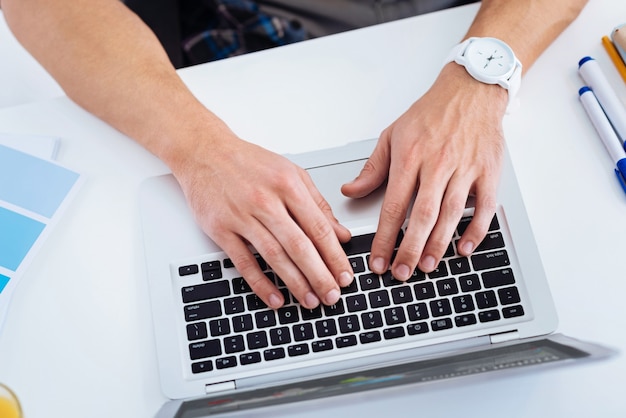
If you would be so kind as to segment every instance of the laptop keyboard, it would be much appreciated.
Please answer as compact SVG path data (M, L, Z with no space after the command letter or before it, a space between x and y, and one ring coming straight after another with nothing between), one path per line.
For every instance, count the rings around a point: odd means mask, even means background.
M471 220L471 215L462 219L444 257L435 271L426 274L417 269L406 283L398 281L388 272L380 276L368 270L369 252L374 233L356 236L343 247L355 273L355 279L350 286L342 289L341 299L334 306L321 306L312 310L300 306L281 280L258 255L258 263L285 296L285 305L277 310L271 310L255 295L224 253L173 264L173 279L179 289L183 304L182 321L188 346L188 366L192 376L216 373L223 369L268 367L312 356L324 356L334 352L362 351L374 346L385 346L490 326L497 323L523 320L526 315L522 298L521 284L516 282L505 237L496 214L493 219L487 236L470 257L458 256L456 243ZM397 243L401 243L402 231Z

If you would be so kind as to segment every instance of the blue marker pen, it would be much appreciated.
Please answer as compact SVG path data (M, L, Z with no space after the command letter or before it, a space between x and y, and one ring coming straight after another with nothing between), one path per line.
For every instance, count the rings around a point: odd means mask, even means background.
M619 139L593 92L589 87L585 86L579 89L579 98L591 121L597 131L607 150L616 164L615 172L619 182L626 193L626 153L623 148Z

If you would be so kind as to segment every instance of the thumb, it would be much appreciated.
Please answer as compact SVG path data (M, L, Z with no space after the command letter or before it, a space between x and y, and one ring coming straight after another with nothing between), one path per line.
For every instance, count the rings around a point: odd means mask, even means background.
M384 132L378 142L376 147L359 174L354 180L345 184L341 187L341 192L346 196L352 198L361 198L366 196L378 188L387 179L390 166L390 150L389 143Z

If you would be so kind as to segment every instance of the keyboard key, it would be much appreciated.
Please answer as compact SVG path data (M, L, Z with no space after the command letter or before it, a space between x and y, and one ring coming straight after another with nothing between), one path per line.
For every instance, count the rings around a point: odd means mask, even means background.
M368 297L370 302L370 308L378 308L388 306L390 305L389 295L386 289L381 291L378 291L369 293Z
M184 276L196 274L199 272L198 265L193 264L195 265L180 266L178 270L179 276Z
M431 321L431 327L433 331L438 331L446 329L452 328L452 320L449 318L442 318L444 319L439 319Z
M270 330L270 340L273 345L281 345L291 343L291 338L288 327L281 327L279 328L275 328Z
M357 292L358 290L357 280L353 280L348 286L344 287L341 288L341 293L342 295L347 294L349 294Z
M483 311L479 312L478 316L481 323L489 322L498 320L500 319L500 315L498 311L494 309L494 310Z
M381 285L380 280L378 275L374 273L364 274L359 276L359 282L361 290L365 291L379 288Z
M414 321L422 320L430 317L428 311L426 303L422 303L407 305L407 309L409 320Z
M274 311L266 310L268 311L261 311L255 313L255 320L257 328L265 328L272 327L276 325L276 319Z
M459 283L462 291L467 292L479 290L481 289L481 287L478 275L474 274L463 276L459 278Z
M208 302L190 305L185 305L184 310L185 318L187 322L195 321L203 319L212 318L217 317L222 315L221 307L219 301L212 301Z
M393 307L384 310L385 321L387 325L394 325L406 322L406 317L404 311L402 307Z
M434 286L432 282L425 282L423 283L419 283L414 285L414 289L415 295L417 300L423 300L433 298L436 296Z
M247 365L261 362L261 354L258 352L253 352L249 353L246 353L240 354L239 358L240 364L245 365Z
M339 299L336 304L327 306L325 304L323 307L324 312L326 316L334 316L344 314L345 312L344 304L342 299Z
M199 323L189 324L186 326L188 340L190 341L207 338L208 334L206 324L203 322L197 322Z
M361 313L361 319L364 329L369 329L381 327L383 326L383 323L381 313L377 311L373 311L371 312Z
M333 349L333 344L331 339L326 339L322 340L314 341L311 344L312 351L315 352L319 352L331 350Z
M404 284L404 282L396 279L391 273L389 270L386 272L381 276L383 283L384 286L387 287L402 285Z
M318 338L322 338L335 335L337 334L336 322L332 319L326 319L315 322L315 327L317 332Z
M506 250L499 250L493 252L477 254L471 255L472 264L475 270L484 270L491 269L499 267L505 267L511 264Z
M446 296L458 293L458 287L454 278L446 278L448 279L443 279L436 282L437 287L439 296Z
M253 326L252 316L249 314L245 314L243 315L232 317L233 329L236 332L240 332L252 330Z
M433 317L437 317L444 316L452 314L452 311L450 303L448 299L440 299L438 300L430 301L429 303L431 311Z
M342 333L350 333L359 331L360 327L357 315L349 315L338 318L339 328Z
M426 322L419 322L421 323L416 323L407 325L407 333L410 335L417 335L429 332L429 330L428 326Z
M267 347L268 345L267 335L265 331L260 331L256 332L247 333L246 338L249 350L252 350Z
M464 295L458 296L453 298L452 300L455 312L460 313L466 312L474 310L474 304L471 295Z
M490 291L477 292L475 295L477 305L479 309L483 309L497 306L497 302L494 290L488 290Z
M450 271L452 275L457 275L467 273L471 270L468 257L461 257L450 260L449 259Z
M309 340L314 338L313 326L309 323L305 323L301 324L295 325L292 328L293 335L295 341L300 341Z
M209 321L209 328L212 336L216 337L217 336L225 335L230 333L230 327L229 322L227 318L220 318L213 320Z
M349 242L342 244L343 249L347 256L350 256L365 253L369 253L371 249L372 242L375 234L373 233L357 236L353 236Z
M475 250L475 252L479 252L491 250L504 247L504 240L501 232L492 232L488 233L481 243L479 244Z
M288 324L300 321L299 320L298 307L296 306L289 306L283 307L278 309L278 316L280 324Z
M224 261L224 268L234 268L234 264L230 258L226 258Z
M455 323L457 327L461 327L476 324L477 322L476 318L474 314L466 314L455 317Z
M248 310L251 311L268 308L267 307L267 305L255 294L251 294L246 296L246 299Z
M409 286L403 286L401 287L395 288L391 290L392 299L395 304L399 304L411 302L413 301L413 298L411 290Z
M445 261L440 261L436 269L431 272L427 274L429 278L433 279L434 278L441 278L447 276L448 276L448 272L447 267Z
M349 258L349 261L352 267L354 273L356 274L364 272L366 270L365 265L363 258L363 257L358 256L360 257L353 257Z
M230 295L230 287L227 280L220 280L222 281L191 286L183 287L181 291L183 303L190 303L204 300L208 300Z
M482 277L483 283L485 288L490 288L508 285L514 284L515 280L512 269L508 268L492 271L482 273Z
M355 295L346 297L346 305L349 312L356 312L365 310L368 308L365 295L362 294Z
M307 309L303 307L300 307L303 320L307 321L315 319L318 319L322 317L322 310L321 306L319 306L313 309Z
M392 328L386 329L383 331L383 335L384 339L388 340L393 339L404 337L405 335L404 329L401 327L394 327Z
M520 302L520 296L518 290L515 286L499 289L498 290L498 295L501 305L508 305L518 303Z
M245 351L244 337L241 335L234 335L236 336L227 337L223 339L224 349L225 353L228 354Z
M381 336L379 331L371 331L363 333L359 334L359 339L361 343L362 344L366 344L381 341Z
M243 297L237 295L236 297L224 299L223 303L224 305L224 310L226 314L231 314L240 313L244 311L244 304Z
M281 347L277 347L279 348L271 348L264 351L263 354L265 360L268 361L284 358L285 356L285 352L283 348Z
M221 266L219 261L215 261L211 262L201 263L201 268L203 280L206 281L218 279L222 278L222 271Z
M308 354L309 352L309 348L308 344L304 343L303 344L299 344L290 346L288 348L288 353L290 357L293 357Z
M203 341L189 344L189 351L191 360L199 359L218 356L222 354L221 345L219 340L215 339L213 340Z
M233 287L233 292L236 294L252 293L252 290L243 277L240 277L232 279Z
M525 315L524 314L524 310L522 306L521 305L517 305L515 306L509 306L505 307L502 309L502 313L504 318L511 318L521 316Z
M211 360L207 360L207 361L192 363L192 373L196 374L206 372L212 371L213 369L213 365Z
M336 337L335 342L337 348L343 348L356 345L357 343L357 339L355 335L349 335L347 336Z

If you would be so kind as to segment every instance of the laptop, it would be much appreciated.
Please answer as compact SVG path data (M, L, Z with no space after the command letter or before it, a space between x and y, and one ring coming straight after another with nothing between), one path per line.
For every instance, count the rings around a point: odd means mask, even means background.
M351 230L353 238L344 248L356 274L352 285L343 289L339 303L310 310L301 307L261 257L257 259L269 278L276 282L288 302L280 309L274 312L252 293L225 253L198 228L177 183L171 174L147 179L140 188L140 209L161 387L170 400L156 415L160 417L241 416L272 410L270 417L294 402L344 402L365 390L369 399L374 399L390 387L431 384L443 380L471 378L480 375L529 370L606 357L612 350L556 334L557 315L508 152L505 151L496 212L487 236L471 257L458 256L455 245L474 212L471 198L443 260L432 274L416 271L408 282L397 281L389 274L379 276L367 270L369 245L376 230L384 189L358 201L342 196L339 186L355 177L373 150L377 140L365 140L330 149L286 156L309 172L315 184L328 201L340 222Z

